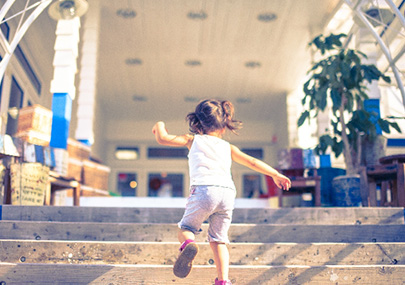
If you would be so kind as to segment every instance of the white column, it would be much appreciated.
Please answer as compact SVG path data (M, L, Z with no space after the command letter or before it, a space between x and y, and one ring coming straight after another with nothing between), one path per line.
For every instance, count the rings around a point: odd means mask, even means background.
M94 143L94 134L93 127L94 123L96 88L96 78L97 66L98 48L99 26L99 0L89 1L88 0L90 8L86 15L83 28L83 43L81 52L82 58L80 64L80 71L79 75L80 81L78 89L78 94L77 127L75 133L75 138L90 145Z
M68 20L58 20L56 31L55 52L53 63L54 69L54 76L52 81L50 90L53 95L52 108L53 116L50 146L57 148L66 149L69 132L71 118L72 102L75 98L76 89L75 88L75 76L77 69L77 65L76 60L78 56L78 50L80 23L80 17L76 17Z
M373 64L377 66L377 47L376 42L374 38L368 29L364 27L360 27L356 35L355 40L355 44L356 48L362 52L367 55L367 59L362 59L363 64ZM368 87L367 93L370 99L381 99L381 94L378 86L378 82L379 81L375 80L367 84L367 89Z
M53 63L54 67L54 75L51 84L51 93L68 93L71 99L74 100L76 91L75 88L75 76L77 69L78 45L79 41L80 17L76 17L70 20L59 20L57 24L56 33L56 39L54 48L55 52Z

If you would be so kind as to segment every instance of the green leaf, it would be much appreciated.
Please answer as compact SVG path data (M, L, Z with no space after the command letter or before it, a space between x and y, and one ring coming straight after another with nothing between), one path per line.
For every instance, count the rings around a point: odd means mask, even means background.
M382 78L385 82L390 83L391 83L391 78L388 76L386 76L382 75Z
M377 68L375 65L362 65L362 69L364 76L365 79L370 83L374 80L378 80L382 75L382 74Z
M309 116L310 115L309 110L308 112L307 110L303 112L300 116L297 123L299 128L301 126L302 126L305 121Z
M342 47L341 37L342 38L347 37L347 35L343 33L337 35L331 34L330 36L332 39L333 44L338 47Z
M350 112L352 112L354 107L354 100L353 96L351 92L347 92L346 94L345 92L345 96L347 100L346 102L345 109L349 111Z
M319 138L319 142L315 150L317 154L324 154L328 148L328 147L333 145L333 139L329 136L331 135L323 135Z
M396 122L390 122L390 126L394 128L397 132L402 133L402 132L399 126Z
M362 52L358 50L354 51L357 52L355 53L366 59L368 58L367 55ZM360 64L360 61L359 62Z
M327 93L328 85L327 83L323 85L316 91L314 96L316 101L316 106L323 111L326 107L327 103Z
M338 110L341 105L342 100L342 96L337 88L332 88L330 92L331 99L333 104L332 105L332 109L335 114L337 110Z
M332 150L335 154L335 157L338 158L341 154L343 152L344 146L343 141L337 142L335 139L333 146L332 145Z
M383 119L378 119L378 124L381 128L383 132L388 133L390 133L390 126L389 122Z

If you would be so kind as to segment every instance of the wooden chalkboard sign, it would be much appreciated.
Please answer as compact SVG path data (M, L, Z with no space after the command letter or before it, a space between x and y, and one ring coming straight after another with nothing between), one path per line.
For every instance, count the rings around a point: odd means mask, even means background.
M46 188L48 184L49 174L49 168L39 163L15 163L10 165L11 191L11 203L14 205L43 205Z

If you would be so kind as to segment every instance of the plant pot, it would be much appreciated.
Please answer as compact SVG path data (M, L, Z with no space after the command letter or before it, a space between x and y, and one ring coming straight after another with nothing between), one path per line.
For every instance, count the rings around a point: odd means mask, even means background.
M356 207L361 206L362 198L361 200L360 183L360 175L345 175L343 176L338 176L334 178L332 182L333 194L333 205L339 207Z
M375 165L379 164L379 160L380 158L385 156L386 152L387 138L381 135L380 135L374 140L376 141L371 141L367 140L363 142L363 149L362 153L363 159L363 165Z

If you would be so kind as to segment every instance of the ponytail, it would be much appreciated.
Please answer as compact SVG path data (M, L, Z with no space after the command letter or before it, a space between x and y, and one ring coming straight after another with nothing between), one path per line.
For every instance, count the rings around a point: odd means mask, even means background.
M187 121L188 119L189 125L189 129L191 133L198 134L203 134L203 128L200 121L195 112L191 113L189 113L186 118Z
M223 112L223 117L224 127L228 128L231 131L236 134L236 130L240 129L242 126L242 122L233 118L234 114L234 109L233 104L229 101L225 100L227 101L222 101L221 104Z
M237 129L241 128L242 122L234 119L234 109L233 104L229 101L221 101L212 99L201 101L196 107L195 112L189 113L186 118L189 123L190 132L197 134L204 134L225 128L227 128L235 134Z

